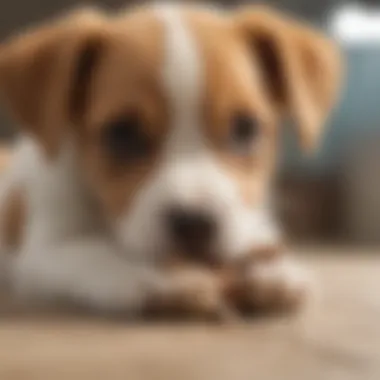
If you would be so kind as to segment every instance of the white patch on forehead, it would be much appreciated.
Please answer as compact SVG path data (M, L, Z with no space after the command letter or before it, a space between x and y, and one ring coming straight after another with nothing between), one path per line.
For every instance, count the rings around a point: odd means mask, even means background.
M162 84L169 102L171 131L165 150L166 163L179 163L183 175L186 171L182 165L185 160L194 161L196 154L199 158L206 153L206 146L202 132L202 121L200 115L202 85L203 79L202 64L196 43L189 27L186 22L185 11L180 5L161 5L156 8L158 17L164 25L164 57L162 69Z
M164 24L165 29L164 52L164 61L162 71L163 84L174 111L176 118L175 122L180 123L195 114L199 105L199 96L201 89L201 63L198 54L195 42L191 33L185 22L184 15L180 7L173 5L162 5L157 8L158 16Z

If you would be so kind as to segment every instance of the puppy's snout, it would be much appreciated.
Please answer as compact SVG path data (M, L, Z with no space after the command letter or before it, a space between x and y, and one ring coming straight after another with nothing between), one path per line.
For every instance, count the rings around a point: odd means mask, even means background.
M209 249L217 233L217 224L215 218L210 214L205 211L201 211L181 208L177 207L169 210L166 215L166 222L169 233L174 242L180 249L184 253L192 257L199 255L204 255Z

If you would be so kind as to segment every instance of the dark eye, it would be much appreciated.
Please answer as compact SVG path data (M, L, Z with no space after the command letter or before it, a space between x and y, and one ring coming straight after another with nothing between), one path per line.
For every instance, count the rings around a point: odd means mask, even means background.
M232 149L241 154L247 153L251 150L256 139L258 139L260 133L259 128L259 124L257 120L253 117L247 114L242 113L238 113L234 115L231 122L230 139Z
M102 139L102 143L110 156L121 161L128 161L142 158L149 154L151 147L151 142L148 135L144 132L142 122L138 114L133 114L125 116L116 119L107 124L103 132Z

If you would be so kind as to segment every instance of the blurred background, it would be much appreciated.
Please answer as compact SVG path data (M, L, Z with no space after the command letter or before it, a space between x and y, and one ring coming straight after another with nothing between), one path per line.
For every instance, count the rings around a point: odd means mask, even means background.
M298 242L359 244L376 244L380 242L380 0L353 2L334 0L265 0L260 2L270 4L305 19L323 29L340 43L347 60L347 81L340 104L330 119L323 145L318 155L312 158L303 157L299 150L291 133L287 133L284 140L284 153L278 178L278 211L291 240ZM74 0L13 0L0 2L0 38L3 38L26 26L42 20L81 3ZM11 139L14 134L12 126L3 114L0 118L0 135L3 140ZM93 2L109 8L118 8L129 1L124 0L99 0ZM232 1L218 1L228 7L252 1Z
M380 255L366 255L366 252L379 252L380 242L380 0L353 2L342 0L260 0L309 21L322 29L340 44L347 61L347 78L341 101L328 122L324 141L319 154L312 158L302 157L290 128L284 131L284 145L277 185L277 208L291 242L302 246L301 252L313 253L304 257L317 276L317 289L324 288L322 302L313 302L309 313L301 313L304 318L276 323L277 319L259 320L257 324L238 323L238 328L227 328L223 325L208 329L198 325L184 328L147 327L143 329L121 323L109 323L65 316L57 318L34 316L0 296L0 380L58 379L139 379L146 380L178 379L189 380L265 379L300 380L306 379L355 380L380 380L380 279L379 275ZM36 23L82 3L76 0L0 0L0 40L31 24ZM4 114L0 112L0 147L14 138L14 128ZM129 0L98 0L89 2L112 8L119 8ZM228 7L254 1L218 1Z

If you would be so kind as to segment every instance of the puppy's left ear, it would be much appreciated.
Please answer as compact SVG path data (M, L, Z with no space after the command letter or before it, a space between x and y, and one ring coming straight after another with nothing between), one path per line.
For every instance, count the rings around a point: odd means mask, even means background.
M252 53L252 58L258 65L270 101L283 116L290 116L296 125L300 144L305 151L313 150L319 142L324 123L337 99L341 82L342 64L340 53L332 41L313 29L285 16L265 7L252 6L237 12L234 21L239 32L247 43Z

